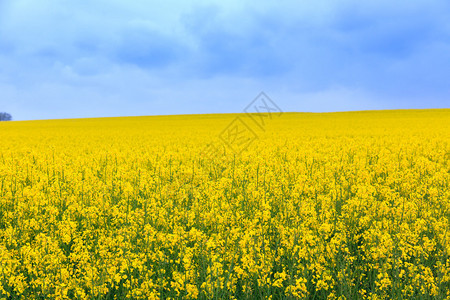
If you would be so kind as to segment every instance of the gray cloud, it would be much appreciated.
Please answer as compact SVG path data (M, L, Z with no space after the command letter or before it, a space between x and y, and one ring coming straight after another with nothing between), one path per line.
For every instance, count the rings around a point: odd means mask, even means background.
M120 43L115 51L116 55L114 58L117 62L131 64L143 68L150 68L148 69L163 67L180 60L184 57L183 55L188 50L186 46L179 42L171 36L166 36L156 31L143 28L130 28L122 34Z

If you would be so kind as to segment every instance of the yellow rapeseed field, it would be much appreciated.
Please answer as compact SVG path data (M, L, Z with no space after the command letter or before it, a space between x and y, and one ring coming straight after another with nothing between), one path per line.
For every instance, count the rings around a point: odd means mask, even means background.
M450 299L450 110L411 110L315 114L288 113L266 120L265 127L260 127L247 116L231 114L4 122L0 123L0 299L346 299ZM245 147L227 131L236 120L245 123L255 140Z

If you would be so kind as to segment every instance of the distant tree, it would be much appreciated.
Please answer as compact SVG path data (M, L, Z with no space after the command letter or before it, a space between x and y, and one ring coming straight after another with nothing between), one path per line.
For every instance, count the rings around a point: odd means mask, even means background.
M12 116L9 114L5 112L0 112L0 121L10 121L12 120Z

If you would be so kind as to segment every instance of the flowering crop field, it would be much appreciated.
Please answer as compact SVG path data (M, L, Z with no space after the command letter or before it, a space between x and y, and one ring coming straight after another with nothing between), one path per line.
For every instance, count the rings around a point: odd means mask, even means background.
M320 299L450 299L450 110L408 110L317 114L288 113L270 119L264 128L257 128L248 116L234 114L142 117L8 122L0 122L0 299ZM238 154L219 138L222 131L239 116L258 137ZM217 152L206 155L204 148L213 143Z

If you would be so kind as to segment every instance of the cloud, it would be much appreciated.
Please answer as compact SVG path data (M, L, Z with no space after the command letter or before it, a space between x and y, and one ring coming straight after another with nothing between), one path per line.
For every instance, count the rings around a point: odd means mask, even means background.
M153 68L164 67L181 59L183 54L187 50L185 46L172 37L163 35L156 31L145 28L131 28L126 30L121 34L120 43L115 51L117 56L113 58L119 63L131 64L143 68Z

